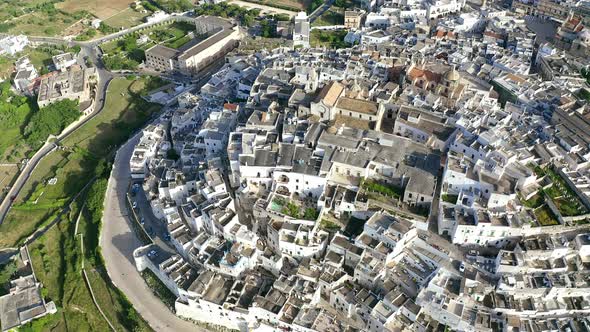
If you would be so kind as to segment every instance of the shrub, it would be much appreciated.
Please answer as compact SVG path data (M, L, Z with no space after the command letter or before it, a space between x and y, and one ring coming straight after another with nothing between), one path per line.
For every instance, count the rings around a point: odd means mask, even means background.
M24 133L27 141L34 146L42 144L50 134L58 134L71 123L79 118L80 114L77 101L66 99L51 104L39 110L32 115L30 120L25 128Z

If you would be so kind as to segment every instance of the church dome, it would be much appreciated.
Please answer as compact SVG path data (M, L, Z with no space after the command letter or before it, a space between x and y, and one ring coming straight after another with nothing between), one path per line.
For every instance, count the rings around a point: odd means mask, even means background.
M455 66L451 66L453 67L448 71L445 73L444 78L449 81L457 81L460 79L460 75L458 71L456 70Z

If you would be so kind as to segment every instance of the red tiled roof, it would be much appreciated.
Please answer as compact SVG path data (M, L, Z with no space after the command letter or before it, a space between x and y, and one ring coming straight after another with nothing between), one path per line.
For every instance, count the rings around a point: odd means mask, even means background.
M224 109L232 111L236 111L238 107L238 105L236 104L229 103L225 103L223 107L224 107Z
M435 73L428 70L423 70L419 68L415 67L414 67L409 71L408 75L412 80L417 78L424 77L426 81L436 81L436 82L440 81L441 75Z

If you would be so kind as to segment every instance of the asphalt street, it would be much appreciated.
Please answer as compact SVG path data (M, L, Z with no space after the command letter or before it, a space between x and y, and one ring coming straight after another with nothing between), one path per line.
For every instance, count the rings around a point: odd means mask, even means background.
M136 269L133 259L133 251L142 244L136 235L130 223L132 221L127 218L126 195L130 179L130 170L129 163L134 147L139 140L139 133L120 148L115 159L111 176L108 184L105 202L105 210L102 221L102 229L99 242L109 276L113 282L128 298L134 307L155 331L205 331L205 330L189 322L182 320L175 315L164 305L162 301L153 294Z
M325 12L330 8L334 1L335 0L327 0L319 7L310 14L309 18L309 22L312 23Z
M77 124L61 134L51 143L47 143L41 147L27 163L13 184L5 198L0 204L0 225L6 216L15 199L30 176L42 158L49 154L58 144L70 134L89 121L95 116L101 112L104 106L104 102L106 97L106 89L109 83L114 76L108 71L104 67L98 56L99 52L98 48L84 45L81 49L81 53L90 58L96 65L98 76L98 81L96 91L96 101L95 108L92 114Z
M155 217L151 209L149 202L146 197L144 192L141 186L139 190L135 195L130 197L131 201L136 203L137 207L135 210L140 222L143 220L144 224L142 225L146 231L154 241L154 244L158 245L163 251L172 255L176 253L174 248L165 240L165 235L168 233L165 221L162 221Z

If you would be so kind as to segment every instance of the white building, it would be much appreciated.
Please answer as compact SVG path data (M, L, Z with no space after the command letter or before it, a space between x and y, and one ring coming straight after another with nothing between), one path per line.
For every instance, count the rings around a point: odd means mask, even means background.
M305 48L310 46L310 25L308 17L305 12L299 12L295 18L295 25L293 33L293 44L295 47L300 46Z
M30 61L28 57L22 57L15 62L16 71L17 72L14 78L14 85L16 89L23 93L31 93L29 87L32 83L34 79L38 77L38 74L34 66Z
M52 57L52 60L56 69L56 70L60 70L63 71L75 64L77 63L76 58L73 54L68 52L68 53L59 54Z
M431 2L426 5L427 9L427 17L429 20L442 17L454 13L459 13L465 4L465 0L436 0Z
M4 38L0 39L0 53L4 53L12 56L21 51L28 45L29 41L26 35L20 35L18 36L8 36Z

